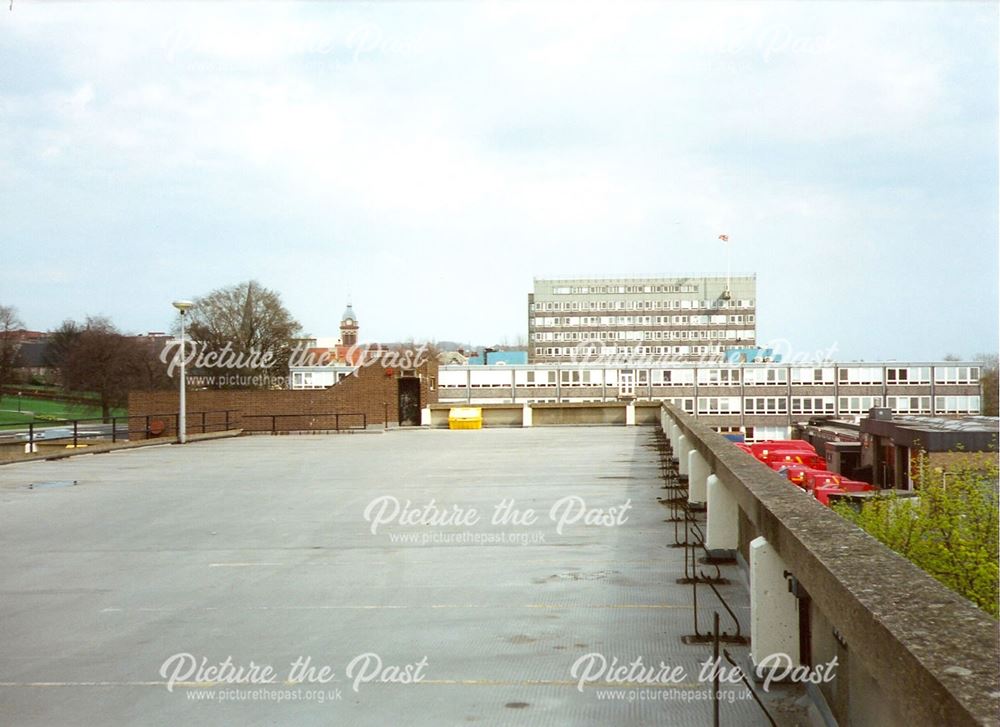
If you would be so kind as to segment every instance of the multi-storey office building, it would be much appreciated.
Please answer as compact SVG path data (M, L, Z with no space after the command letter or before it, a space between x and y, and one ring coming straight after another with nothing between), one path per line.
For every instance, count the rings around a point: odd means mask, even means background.
M439 373L439 402L473 403L598 402L622 400L668 400L721 431L743 431L748 439L785 438L791 425L819 415L842 418L861 417L872 407L887 407L900 414L955 415L981 413L980 367L973 363L900 363L732 364L678 363L651 365L615 365L579 364L508 366L441 366Z
M756 342L756 275L720 276L702 276L587 279L535 279L533 292L528 297L529 363L578 362L582 354L623 358L658 356L675 360L703 358L732 349L752 347Z

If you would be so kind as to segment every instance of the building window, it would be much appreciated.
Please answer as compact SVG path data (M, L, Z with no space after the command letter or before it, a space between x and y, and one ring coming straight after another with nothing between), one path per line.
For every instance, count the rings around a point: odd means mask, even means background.
M843 396L839 398L838 414L867 414L872 407L878 407L882 406L882 396Z
M895 413L931 414L931 397L927 396L915 396L911 397L893 396L886 397L886 405Z
M978 383L980 370L979 367L956 366L950 366L942 367L935 367L935 383Z
M744 399L744 405L743 412L746 414L787 414L787 397L749 397Z
M791 397L791 414L835 414L835 404L834 397Z
M733 385L739 385L740 381L740 369L698 369L698 381L699 385L718 385L722 386Z
M845 367L838 369L839 382L842 384L883 384L883 373L881 367Z
M935 399L935 409L937 413L979 414L981 405L979 396L937 396Z
M792 368L791 378L793 384L834 384L834 368Z
M908 367L906 368L888 368L886 371L886 382L889 384L926 384L930 382L930 367Z
M768 367L766 368L747 368L744 372L744 380L747 385L783 385L787 383L787 368Z
M740 401L739 397L698 397L698 414L722 414L739 413L739 407Z

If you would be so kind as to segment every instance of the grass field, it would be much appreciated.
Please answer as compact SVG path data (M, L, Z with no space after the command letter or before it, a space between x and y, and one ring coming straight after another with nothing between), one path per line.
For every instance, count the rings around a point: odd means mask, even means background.
M59 398L64 392L58 387L51 385L25 384L8 384L8 390L13 389L26 392L39 392L49 394L54 398ZM74 391L70 392L65 392L74 397L99 399L97 392L84 391Z
M33 422L37 424L58 423L51 420L92 418L100 417L102 413L99 406L92 406L47 400L22 398L20 403L21 411L18 413L18 396L3 396L0 400L0 427L9 428L19 425L25 426L29 423ZM127 413L125 409L112 409L111 416L123 416Z

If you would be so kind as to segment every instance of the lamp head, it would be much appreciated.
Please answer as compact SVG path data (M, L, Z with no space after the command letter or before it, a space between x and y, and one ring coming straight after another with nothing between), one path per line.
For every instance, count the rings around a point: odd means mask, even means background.
M195 305L194 301L184 300L176 300L171 304L180 311L181 315L185 315L186 311L194 307Z

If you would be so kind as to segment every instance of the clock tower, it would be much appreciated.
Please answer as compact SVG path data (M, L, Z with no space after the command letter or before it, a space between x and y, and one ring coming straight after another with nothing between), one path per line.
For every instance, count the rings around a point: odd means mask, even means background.
M341 344L348 347L353 346L358 343L358 324L356 316L349 302L343 314L340 325L341 340Z

